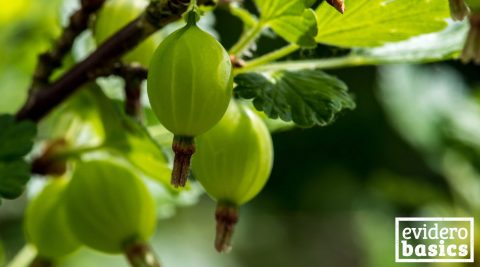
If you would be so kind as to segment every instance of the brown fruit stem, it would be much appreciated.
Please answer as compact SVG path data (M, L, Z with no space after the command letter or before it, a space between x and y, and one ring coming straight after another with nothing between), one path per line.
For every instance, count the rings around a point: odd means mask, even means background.
M184 187L190 173L190 160L195 151L195 145L193 137L179 136L175 135L173 141L172 148L175 154L171 182L174 187Z
M128 247L125 252L125 255L129 262L132 267L161 267L161 266L153 250L148 244L142 242L140 243L136 243Z
M218 252L229 252L231 249L231 241L234 231L235 224L238 222L238 207L232 204L224 202L219 202L216 209L215 216L217 224L216 223L216 228L215 247Z
M337 10L341 13L343 14L345 10L345 5L344 0L327 0L327 3L334 7Z

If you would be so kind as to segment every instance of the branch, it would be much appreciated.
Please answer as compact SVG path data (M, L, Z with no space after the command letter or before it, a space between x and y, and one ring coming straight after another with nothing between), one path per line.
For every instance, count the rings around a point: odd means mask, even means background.
M54 70L61 66L64 56L70 51L77 36L87 28L90 16L98 10L106 0L81 0L81 8L72 15L71 16L68 26L63 30L62 34L54 44L51 50L39 55L37 64L34 72L32 84L29 91L39 90L49 85L49 80Z
M130 116L140 121L142 113L141 96L141 86L143 81L147 78L148 74L148 70L137 64L125 65L119 64L113 71L113 75L114 74L123 78L125 83L125 113Z
M136 46L153 33L169 23L179 19L189 6L191 0L152 0L144 13L120 30L100 46L87 58L73 67L50 86L44 90L34 91L29 96L28 100L16 115L17 120L27 120L38 121L52 110L56 106L73 94L78 88L87 82L96 77L96 72L116 62L118 58Z

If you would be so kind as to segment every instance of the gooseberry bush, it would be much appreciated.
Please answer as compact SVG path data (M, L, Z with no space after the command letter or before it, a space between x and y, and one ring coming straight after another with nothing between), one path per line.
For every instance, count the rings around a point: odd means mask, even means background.
M25 238L36 252L30 266L53 266L61 258L82 246L110 254L124 254L132 266L161 266L148 243L158 220L164 218L161 206L177 207L194 204L197 197L204 191L217 203L217 209L211 213L216 220L215 248L220 252L231 250L234 228L240 217L239 208L258 195L266 184L273 166L274 151L271 134L295 128L323 127L333 123L343 111L355 109L354 98L343 81L327 73L327 69L408 62L421 63L461 58L464 62L480 62L480 0L421 0L415 1L393 0L255 0L245 3L233 0L83 0L67 2L74 6L58 38L49 50L39 56L25 103L16 113L0 114L0 197L7 199L17 198L23 193L31 176L45 182L39 193L30 200L25 215ZM234 46L224 47L211 22L218 9L228 13L230 19L242 22L243 30ZM275 50L260 54L256 51L264 37L280 39L284 45ZM337 53L316 53L320 50Z

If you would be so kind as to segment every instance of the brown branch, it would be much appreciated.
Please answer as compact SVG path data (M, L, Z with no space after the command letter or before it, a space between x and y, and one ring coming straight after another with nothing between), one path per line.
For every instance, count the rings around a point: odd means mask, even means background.
M81 8L72 15L71 16L68 26L64 29L60 37L53 45L52 49L39 55L37 65L36 65L31 86L29 91L39 90L49 85L50 78L55 69L61 66L64 56L70 51L77 36L87 28L90 16L98 10L106 0L81 0Z
M87 82L96 77L98 71L116 62L118 58L136 46L154 32L171 22L178 20L187 9L191 0L152 0L144 13L120 30L100 46L87 58L73 67L50 86L44 90L33 90L25 104L16 115L17 120L23 120L27 119L35 121L39 120L47 114L57 105L74 93L78 88Z
M142 83L146 78L147 80L148 70L137 64L124 65L120 64L116 64L116 66L112 73L123 78L125 83L125 113L136 119L140 121L142 116L141 93L141 87Z

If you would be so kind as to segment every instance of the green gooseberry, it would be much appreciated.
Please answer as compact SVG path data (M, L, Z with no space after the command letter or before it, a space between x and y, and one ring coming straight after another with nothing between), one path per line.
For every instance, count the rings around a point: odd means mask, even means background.
M195 150L193 138L205 132L211 128L221 119L227 108L232 95L233 83L232 65L228 54L219 42L209 34L199 28L196 24L196 13L192 11L187 14L187 25L168 36L160 45L155 52L151 61L147 84L149 99L153 110L161 123L174 134L174 141L172 147L175 153L175 158L172 176L172 185L177 186L184 186L189 172L190 158Z
M104 160L93 160L95 161L81 162L77 163L73 177L66 191L66 197L67 217L73 232L77 239L91 248L108 253L121 253L127 251L130 247L147 240L154 232L156 223L155 208L154 200L142 180L126 168L116 163Z
M207 193L218 203L216 212L217 226L217 234L215 246L218 251L225 251L229 249L231 236L233 232L233 226L238 219L237 208L255 197L264 187L269 177L273 163L273 147L270 134L264 123L258 115L231 100L228 110L220 122L210 130L197 138L198 151L192 158L192 171Z
M39 257L46 259L53 260L64 256L74 251L80 247L80 242L76 239L69 226L67 219L64 201L64 192L67 187L68 181L64 178L59 178L49 181L45 187L28 205L25 216L25 231L27 240L36 247Z

